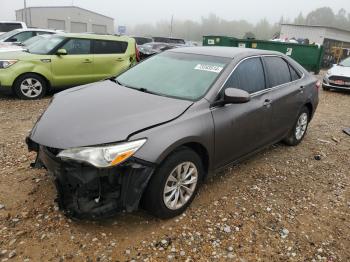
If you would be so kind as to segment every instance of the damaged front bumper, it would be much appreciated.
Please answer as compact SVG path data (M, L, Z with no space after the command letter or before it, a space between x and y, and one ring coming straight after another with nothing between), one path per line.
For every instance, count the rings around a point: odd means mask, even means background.
M131 212L137 210L143 193L154 170L155 166L152 164L132 157L125 162L115 167L99 169L95 167L71 161L68 162L56 157L59 150L46 147L39 145L27 138L28 149L38 153L35 166L38 167L42 166L46 167L49 173L53 178L55 183L58 195L58 203L60 208L68 216L80 219L94 219L110 217L121 211Z

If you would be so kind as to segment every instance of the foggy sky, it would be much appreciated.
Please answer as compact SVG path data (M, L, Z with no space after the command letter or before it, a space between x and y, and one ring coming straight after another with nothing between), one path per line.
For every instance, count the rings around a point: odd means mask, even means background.
M27 6L73 5L78 6L115 18L115 25L123 25L132 26L143 23L153 23L165 19L170 20L173 14L175 19L189 19L199 21L201 17L213 13L226 20L238 20L243 19L254 24L261 19L266 18L271 22L278 22L281 17L293 19L301 12L305 15L309 12L319 7L330 6L336 14L341 7L350 13L350 0L122 0L38 0L27 0ZM0 20L15 20L15 10L23 7L23 0L0 0Z

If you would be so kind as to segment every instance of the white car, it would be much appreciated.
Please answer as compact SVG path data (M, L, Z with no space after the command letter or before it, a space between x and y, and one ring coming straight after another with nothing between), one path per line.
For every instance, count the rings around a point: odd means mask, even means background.
M333 67L329 70L327 72L323 80L323 84L322 86L324 90L336 89L341 90L350 90L350 56L342 61L338 64L333 65Z
M42 35L38 35L27 40L22 43L10 43L6 42L4 43L0 43L0 53L4 52L19 51L23 51L27 50L30 45L34 44L40 40L44 38L46 38L50 36L50 34L46 34Z
M24 22L14 21L0 21L0 35L1 35L7 32L11 31L15 29L26 29L27 27L25 23Z
M49 34L54 34L58 32L54 30L45 29L29 28L27 29L16 29L8 32L4 34L0 35L0 43L22 43L27 40L38 35Z

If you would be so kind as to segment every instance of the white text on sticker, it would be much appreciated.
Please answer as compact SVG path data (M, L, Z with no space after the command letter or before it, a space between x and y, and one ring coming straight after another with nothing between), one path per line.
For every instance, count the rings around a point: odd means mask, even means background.
M222 71L223 67L211 65L207 65L199 64L194 68L196 70L207 71L216 73L220 73Z

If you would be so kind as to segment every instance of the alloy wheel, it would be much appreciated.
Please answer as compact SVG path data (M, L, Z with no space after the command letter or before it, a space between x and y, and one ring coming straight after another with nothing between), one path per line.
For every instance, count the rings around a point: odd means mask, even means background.
M166 207L172 210L177 210L184 206L191 198L195 191L197 185L198 179L198 172L197 168L194 163L190 162L183 162L175 167L169 176L165 184L165 187L163 193L163 200Z
M25 96L29 98L34 98L39 97L43 90L43 87L40 81L34 78L26 78L21 82L20 87L21 93Z
M308 116L306 112L305 112L300 115L296 125L295 132L295 138L298 140L302 139L306 131L308 123Z

